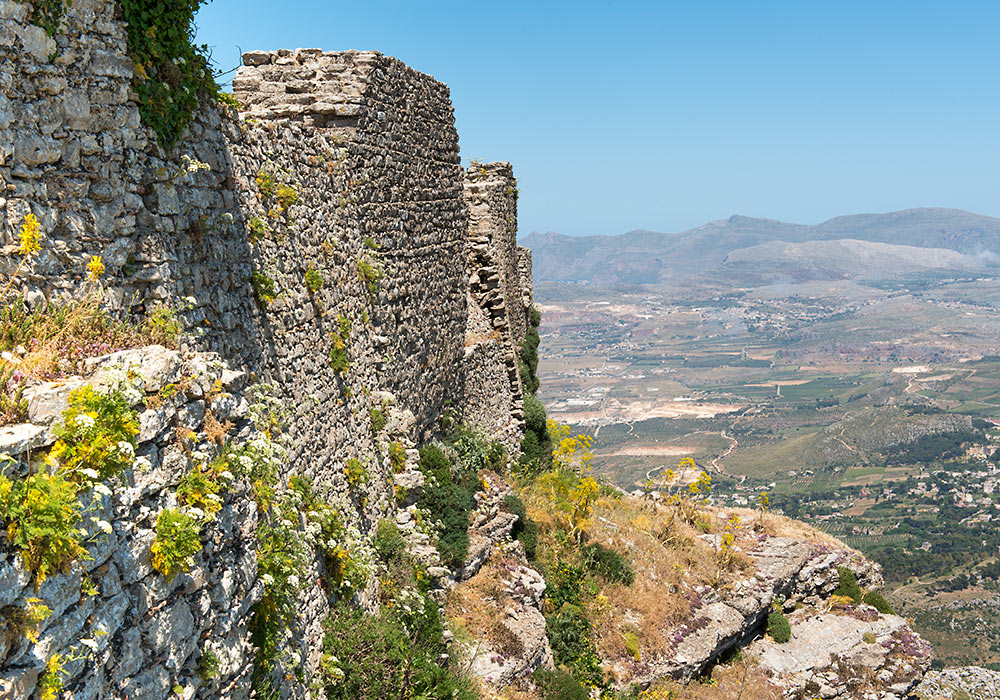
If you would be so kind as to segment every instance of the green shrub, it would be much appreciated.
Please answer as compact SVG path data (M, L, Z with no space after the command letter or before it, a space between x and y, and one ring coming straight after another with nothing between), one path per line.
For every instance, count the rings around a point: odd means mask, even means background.
M437 548L445 565L455 569L464 563L469 543L468 531L469 515L475 506L474 494L480 487L477 475L469 469L455 469L441 449L433 444L420 449L419 468L427 478L427 482L420 492L417 503L418 507L428 510L432 518L442 523Z
M525 393L523 399L525 419L525 434L521 447L522 455L520 459L521 468L531 474L536 474L551 469L553 444L548 431L546 410L540 400L532 393Z
M582 585L584 578L584 571L580 568L564 562L559 562L546 578L547 582L546 594L548 602L552 608L557 610L565 604L576 605L580 603L582 598Z
M875 608L882 614L895 614L895 613L890 604L881 594L875 591L869 591L863 595L863 602Z
M219 677L220 663L218 656L214 651L208 649L203 651L198 661L196 672L199 678L203 681L207 682Z
M270 232L270 226L261 218L256 216L249 219L247 223L247 227L249 232L249 237L252 242L258 242L265 238Z
M588 689L582 685L570 673L557 669L551 670L540 668L533 673L531 677L537 686L543 700L589 700L590 696Z
M370 297L374 298L379 289L379 285L382 275L381 270L364 258L359 258L356 263L358 277L364 286Z
M389 445L388 449L390 465L394 473L401 473L405 468L406 454L406 450L402 443L395 441Z
M374 548L380 559L389 562L402 556L406 550L406 541L395 521L387 518L379 521L374 541Z
M790 624L787 618L781 610L775 609L770 612L767 619L766 633L777 643L781 644L786 643L790 640L791 636Z
M336 607L324 623L323 654L321 664L326 696L330 700L396 700L403 698L426 700L477 700L469 681L437 663L446 648L442 638L443 624L436 605L429 598L423 600L411 614L405 614L396 607L385 608L379 616L368 616L360 609Z
M501 442L482 437L463 424L458 426L455 430L447 439L447 444L454 449L460 460L463 468L475 471L492 470L498 473L504 473L507 462L507 453Z
M276 190L275 195L279 205L282 210L287 210L299 201L299 193L293 186L285 184L278 184Z
M139 424L129 398L122 390L96 391L92 386L84 386L69 395L69 407L63 414L62 422L55 430L57 440L50 453L67 475L85 482L104 480L119 474L133 465L136 436L139 432ZM136 393L137 400L141 400L141 394Z
M314 294L324 287L325 281L321 274L310 266L305 273L304 277L305 285L310 293Z
M204 467L196 466L186 473L179 483L176 493L178 503L189 508L198 508L209 518L213 517L222 507L221 499L218 495L222 489L208 465Z
M194 564L194 557L202 548L200 536L201 532L201 523L190 515L175 509L165 509L159 513L155 529L156 537L150 549L152 567L170 580L178 573L188 571Z
M604 684L603 674L593 641L591 637L592 627L580 608L575 605L566 604L547 618L546 628L556 665L567 670L579 681L586 684L600 686Z
M255 298L261 303L266 305L272 303L275 299L277 295L275 281L260 271L254 271L251 275L250 282Z
M621 554L596 542L583 547L581 551L584 566L589 572L600 576L610 583L619 583L631 586L634 581L634 572L628 560Z
M538 356L538 348L540 341L538 330L541 318L540 312L533 306L530 311L529 326L525 336L521 342L518 358L523 387L525 393L535 394L540 386L540 382L537 376Z
M273 174L261 168L256 175L256 180L260 194L262 199L267 199L275 195L277 186L277 182Z
M369 415L373 434L377 435L384 429L387 423L387 419L383 410L376 408L369 409Z
M349 368L349 361L347 347L352 326L350 319L339 314L337 328L330 332L331 338L331 348L329 354L329 360L331 368L335 372L339 374L346 373Z
M863 597L862 592L857 582L855 574L851 569L842 566L838 566L839 582L837 588L833 591L833 595L848 597L852 599L855 603L860 603Z
M361 485L368 482L369 475L367 470L360 460L353 458L349 458L345 463L344 472L349 484L353 488L357 488Z
M538 524L528 517L524 503L519 497L513 494L509 494L504 497L503 506L506 511L519 517L511 532L511 536L522 543L527 560L531 561L535 559L538 535Z
M68 570L73 561L90 558L82 544L83 537L79 529L81 519L77 484L57 474L36 473L25 478L12 481L0 475L0 522L7 525L7 541L20 551L23 563L35 576L36 584L40 584L50 574Z
M135 66L132 88L137 92L139 112L142 122L156 132L160 144L167 152L178 142L204 96L216 96L219 91L208 58L207 45L195 46L192 41L195 35L194 16L204 0L121 0L120 4L127 32L128 49Z

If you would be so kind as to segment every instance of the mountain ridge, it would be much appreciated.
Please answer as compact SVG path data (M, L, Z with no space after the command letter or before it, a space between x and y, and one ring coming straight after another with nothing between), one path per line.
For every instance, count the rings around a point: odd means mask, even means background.
M726 219L718 219L678 233L666 233L637 229L622 234L575 237L553 232L541 233L533 232L522 238L521 243L534 251L534 273L538 281L586 282L599 285L668 282L687 278L722 265L732 252L774 241L794 243L848 239L902 246L948 249L965 255L978 256L982 262L994 262L1000 249L1000 219L952 208L925 207L878 214L854 214L835 217L815 225L798 224L736 214Z

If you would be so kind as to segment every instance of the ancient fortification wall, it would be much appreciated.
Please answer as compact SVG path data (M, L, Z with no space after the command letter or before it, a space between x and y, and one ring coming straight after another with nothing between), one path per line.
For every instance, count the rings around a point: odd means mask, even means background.
M516 246L517 216L517 185L510 163L500 162L484 164L475 162L466 170L464 191L469 210L467 265L469 282L468 321L465 333L466 390L464 414L471 424L480 426L492 434L500 435L509 448L516 448L523 433L522 385L517 362L517 350L527 331L529 313L532 302L531 285L523 283L522 268L526 265L530 276L530 251Z
M488 164L463 173L448 87L380 53L307 50L248 53L233 82L242 112L212 103L197 114L181 143L168 156L140 120L123 22L114 0L74 0L54 39L27 21L28 4L0 1L0 234L4 266L15 267L18 232L28 212L38 216L45 236L42 253L19 281L30 304L80 289L89 257L102 255L109 304L138 315L161 305L180 307L186 331L181 356L162 351L171 371L200 378L162 409L145 411L137 454L147 457L150 471L125 475L125 487L99 506L114 534L95 544L85 570L49 578L36 593L16 553L0 548L0 606L20 606L36 595L56 611L39 629L40 642L0 640L0 693L28 694L53 653L68 654L99 627L104 633L96 659L69 666L66 684L78 697L164 698L177 683L194 689L195 666L207 639L221 660L220 678L197 689L198 697L244 697L247 691L247 609L261 595L252 540L258 513L238 490L229 495L192 572L166 581L149 567L149 547L158 512L175 503L174 489L193 458L176 443L177 428L190 429L199 437L190 450L213 449L205 433L205 382L223 379L217 418L232 417L234 440L250 440L243 394L248 381L270 383L291 411L288 471L311 476L319 490L351 501L353 523L365 535L397 508L389 442L407 447L407 464L415 459L414 446L436 434L449 407L516 452L523 420L516 353L531 302L529 254L516 246L516 186L509 164ZM3 429L0 447L25 463L50 441L71 385L41 387L32 394L31 426ZM305 664L314 669L326 599L319 592L302 601ZM349 486L344 465L355 458L366 467L368 481ZM83 571L98 584L96 596L78 596ZM373 428L372 408L391 416L383 432ZM161 372L147 382L152 393L174 380Z

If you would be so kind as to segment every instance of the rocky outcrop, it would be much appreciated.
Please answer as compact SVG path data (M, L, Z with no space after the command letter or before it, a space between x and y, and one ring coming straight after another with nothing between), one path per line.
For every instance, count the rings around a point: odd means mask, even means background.
M176 506L176 487L202 450L211 452L215 446L206 433L206 414L219 423L231 422L234 445L250 438L245 372L231 371L212 354L184 355L155 345L94 359L92 378L42 384L33 391L32 415L38 419L32 451L53 443L52 424L57 423L71 391L86 384L100 386L130 369L141 374L141 386L149 396L165 397L139 413L140 430L135 464L104 495L91 491L87 496L87 525L94 533L87 543L88 557L68 573L52 576L36 587L17 552L0 548L0 665L0 698L29 698L48 660L57 654L68 660L62 681L78 700L121 696L155 699L168 697L177 685L234 698L245 697L248 691L248 659L252 653L246 624L250 607L260 595L254 539L258 511L244 484L236 483L225 492L221 511L203 530L204 545L191 570L168 579L151 568L150 553L157 516L163 508ZM37 641L15 630L12 615L36 599L52 611L37 627ZM26 426L10 426L0 441L0 451L17 459L17 469L27 470L26 444L10 438ZM219 662L217 679L211 683L199 680L196 670L200 658L211 651ZM107 535L99 532L88 518L109 523Z
M526 562L520 542L509 542L496 552L502 573L498 581L504 595L504 606L497 623L505 632L490 634L467 644L461 652L462 656L468 659L469 671L473 676L494 687L506 687L515 680L526 677L539 668L552 668L553 657L546 631L546 620L541 611L546 585L543 577Z
M700 590L690 620L675 631L672 655L648 661L636 668L619 670L618 675L641 685L663 677L689 679L701 673L727 651L759 634L768 612L776 601L789 611L798 605L816 606L835 589L839 581L838 566L850 567L865 586L874 587L882 585L878 566L852 552L783 537L763 537L756 548L747 553L755 571L751 578L738 580L722 591L706 587Z
M928 672L921 682L912 690L912 696L920 700L955 700L959 698L968 698L968 700L993 700L1000 697L1000 672L988 670L980 667L963 667Z
M871 696L886 700L903 700L927 669L931 660L930 645L915 634L904 619L894 615L880 615L873 607L861 605L842 612L823 612L810 608L794 611L788 617L792 631L791 640L780 645L766 636L748 645L745 653L758 661L759 667L791 696L844 700Z

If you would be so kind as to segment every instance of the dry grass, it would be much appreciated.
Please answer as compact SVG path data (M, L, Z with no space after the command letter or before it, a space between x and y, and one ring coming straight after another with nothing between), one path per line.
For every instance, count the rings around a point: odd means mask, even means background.
M475 643L475 639L482 639L495 651L506 656L516 656L524 651L520 641L502 622L505 610L512 602L504 587L504 569L514 567L517 562L491 558L476 575L451 590L446 601L445 614L451 628L461 640Z
M234 425L231 421L227 420L220 423L210 408L205 414L203 429L207 438L214 443L221 446L225 443L231 430L233 429Z
M124 349L157 343L172 347L176 345L179 328L169 312L157 312L144 324L134 324L116 319L102 309L99 293L91 292L79 300L49 303L29 311L19 298L0 309L0 350L16 352L20 346L25 351L13 361L19 373L27 377L43 380L53 379L80 372L84 359Z
M780 689L772 684L764 673L750 660L739 659L728 665L717 665L711 672L710 679L685 685L674 681L664 681L654 684L651 688L640 695L640 700L782 700L783 695Z
M594 620L598 652L605 660L631 657L625 645L624 634L630 632L637 636L641 655L655 657L669 653L673 631L680 625L691 620L692 611L699 601L694 587L719 583L719 578L728 578L737 570L749 568L744 558L725 563L724 554L697 536L704 533L685 517L679 508L659 504L651 500L626 498L602 499L595 509L594 522L588 534L595 540L624 554L630 559L636 575L633 586L615 585L606 588L607 607ZM692 520L717 533L721 528L710 510L698 510ZM737 534L743 545L749 545L750 534L741 530Z
M636 575L633 585L603 585L599 594L584 602L594 629L594 642L605 667L631 668L634 658L626 647L625 634L636 635L642 661L669 655L672 651L672 638L677 628L697 617L700 598L696 588L706 586L724 590L732 580L753 576L753 565L744 553L757 544L761 532L822 542L837 542L830 537L782 517L744 509L719 509L691 503L667 504L646 498L604 496L596 502L586 537L627 556ZM539 562L551 571L558 561L578 561L578 547L559 535L547 501L529 488L522 493L531 517L539 523ZM710 533L716 535L716 543L727 531L736 538L729 551L698 536ZM615 680L628 683L629 676Z

